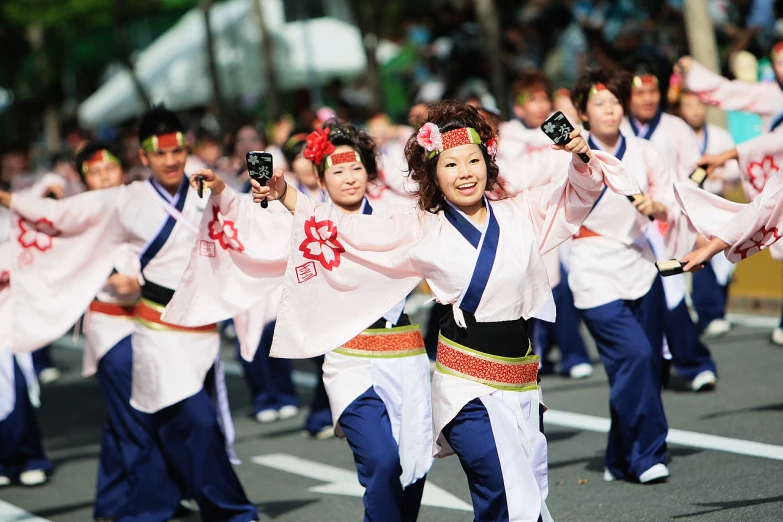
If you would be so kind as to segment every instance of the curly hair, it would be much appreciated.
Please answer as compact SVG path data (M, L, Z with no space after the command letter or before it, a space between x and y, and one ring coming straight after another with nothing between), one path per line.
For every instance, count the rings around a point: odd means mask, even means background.
M361 156L362 162L368 175L368 181L373 181L379 178L379 165L380 152L374 140L363 130L348 122L343 122L336 119L331 119L324 123L324 128L329 128L329 141L336 147L344 145L352 147ZM322 180L325 171L323 162L318 167L318 175Z
M571 91L570 96L575 108L579 111L580 115L587 112L586 108L590 90L595 85L599 83L604 84L609 91L617 97L623 109L624 113L628 114L628 109L630 100L631 86L630 74L626 71L620 70L611 70L600 68L590 68L580 75L577 79ZM589 130L589 125L586 121L582 123L586 130Z
M475 107L453 100L430 103L427 108L428 117L424 123L431 122L438 126L441 133L470 126L476 130L482 141L481 149L487 168L487 182L485 191L505 195L499 181L499 169L494 158L488 152L485 144L494 137L492 129ZM411 179L417 183L418 188L412 195L418 197L418 207L422 210L433 213L439 212L445 206L445 200L437 182L437 167L439 155L429 158L429 152L419 145L417 141L418 128L409 138L405 147L405 154Z

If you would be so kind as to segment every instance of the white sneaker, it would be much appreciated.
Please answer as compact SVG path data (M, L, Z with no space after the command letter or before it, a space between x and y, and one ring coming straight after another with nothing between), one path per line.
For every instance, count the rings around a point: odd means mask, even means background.
M258 422L263 423L270 423L278 420L279 416L277 411L273 409L267 409L256 413L255 417Z
M709 370L705 370L698 374L691 383L691 387L693 391L697 392L714 390L716 386L717 380L715 373Z
M331 438L335 437L334 429L333 426L327 426L314 435L317 440L327 440Z
M39 382L44 385L52 383L56 381L61 377L61 373L58 369L53 367L49 367L41 371L38 377Z
M670 477L670 473L667 467L664 464L660 463L654 465L639 476L640 483L645 484L655 483L664 481Z
M771 342L774 344L778 345L783 346L783 329L779 326L773 330L771 337Z
M708 324L703 333L704 337L716 337L724 335L728 333L731 329L731 324L727 320L723 319L715 319Z
M278 412L279 419L288 419L296 416L299 412L299 407L291 405L286 405L281 408Z
M605 482L613 482L617 479L615 477L608 468L605 468L604 471L603 478Z
M0 476L0 487L2 487L9 486L11 483L11 481L9 477L5 476Z
M575 379L582 379L590 377L593 373L593 369L591 364L587 363L581 363L574 366L569 370L569 374L570 378Z
M184 509L194 513L200 511L198 504L194 499L180 499L179 505Z
M39 469L35 469L22 472L19 479L21 484L28 487L33 486L37 486L43 484L47 481L47 476L44 471Z

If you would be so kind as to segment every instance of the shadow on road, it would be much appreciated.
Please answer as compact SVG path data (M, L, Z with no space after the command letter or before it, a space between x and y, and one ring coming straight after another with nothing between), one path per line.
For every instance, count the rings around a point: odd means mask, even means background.
M713 507L716 509L709 509L693 513L672 516L673 519L677 519L701 516L721 511L732 509L736 509L774 503L783 502L783 496L778 496L776 497L748 500L740 500L720 502L700 503L695 504L696 506L709 507ZM741 518L737 518L737 520L741 520Z

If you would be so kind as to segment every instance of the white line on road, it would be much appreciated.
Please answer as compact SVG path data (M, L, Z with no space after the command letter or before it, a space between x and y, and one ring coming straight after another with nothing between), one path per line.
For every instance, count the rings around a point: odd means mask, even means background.
M258 456L251 458L254 463L328 483L309 488L308 491L320 493L360 497L364 495L364 489L358 482L356 472L287 454L280 453ZM472 506L449 493L428 480L425 484L422 501L423 505L473 512Z
M0 522L51 522L46 519L41 518L29 513L26 511L11 504L0 500Z
M668 443L698 448L727 452L736 454L776 460L783 460L783 446L779 446L763 443L706 434L676 429L670 429L667 439ZM544 416L545 424L604 433L609 432L610 420L606 418L562 411L548 410Z

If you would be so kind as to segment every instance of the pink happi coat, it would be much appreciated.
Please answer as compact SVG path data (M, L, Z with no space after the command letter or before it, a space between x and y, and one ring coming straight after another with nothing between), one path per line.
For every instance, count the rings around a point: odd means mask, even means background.
M169 216L165 202L148 181L110 189L93 191L56 201L14 194L11 209L16 213L11 222L12 278L11 299L13 330L13 348L16 352L33 350L59 337L81 316L104 286L113 268L119 263L126 243L137 257L156 236ZM145 327L137 321L133 333L133 382L131 404L140 411L154 412L187 398L202 389L206 374L218 356L219 340L217 333L186 332ZM193 188L188 188L185 205L172 230L171 236L144 270L143 278L166 288L175 288L187 264L197 223L201 217L206 200L200 200Z
M479 253L449 222L443 212L399 214L387 217L344 215L327 206L299 197L294 218L291 256L288 263L271 355L279 357L302 358L315 356L339 347L408 295L425 278L437 302L456 304L471 278ZM508 321L536 316L554 320L551 290L541 256L574 235L606 183L622 194L639 193L638 185L616 159L597 152L588 167L579 160L571 163L568 175L557 182L520 193L513 198L490 202L500 231L492 272L474 315L478 322ZM436 371L432 383L432 411L434 455L441 458L453 453L441 431L469 401L481 397L488 410L500 457L512 520L551 520L545 502L547 494L546 441L538 431L539 390L520 392L501 391L487 385ZM460 323L461 312L454 308L455 319Z
M675 193L679 204L699 234L709 239L718 238L730 245L724 254L728 260L735 263L778 243L783 231L783 185L780 174L770 179L758 197L748 204L735 203L683 184L676 184Z
M293 217L279 202L272 202L266 211L246 197L227 187L222 193L211 198L210 205L223 228L215 227L205 216L187 268L163 318L171 322L193 326L214 322L217 318L234 316L243 357L251 360L258 344L261 328L276 317L287 261L290 256ZM398 443L402 470L401 483L406 486L423 477L431 467L432 430L429 377L429 360L425 354L399 358L379 358L353 357L328 351L323 364L324 380L337 436L344 436L338 421L344 410L372 386L386 406L395 439ZM234 244L224 248L214 244L224 230L231 230ZM384 209L373 204L373 215L385 215ZM310 201L304 194L299 199Z
M700 64L694 61L689 72L684 79L684 86L686 90L696 93L704 103L718 107L725 111L743 111L759 114L767 131L772 120L783 111L783 91L777 83L767 82L749 83L738 80L729 80L709 70Z
M672 192L674 172L657 148L648 141L625 134L626 148L622 163L638 184L643 193L664 204L668 209L667 223L650 222L648 218L640 214L627 198L608 190L584 222L584 226L599 236L574 239L572 243L569 283L574 296L575 306L580 309L589 309L618 300L635 300L647 294L657 274L654 262L657 258L651 247L648 237L651 229L659 239L662 251L658 255L662 258L674 257L676 253L689 251L696 237L687 225L687 220L681 221ZM672 301L680 301L684 295L677 289L671 289Z
M500 183L506 193L512 196L522 191L545 185L556 181L567 175L570 158L566 155L552 149L552 142L540 128L527 128L519 119L503 123L500 127L496 161L500 170ZM570 242L565 242L559 248L545 254L543 258L550 284L553 289L561 280L560 263L568 264L568 252Z

